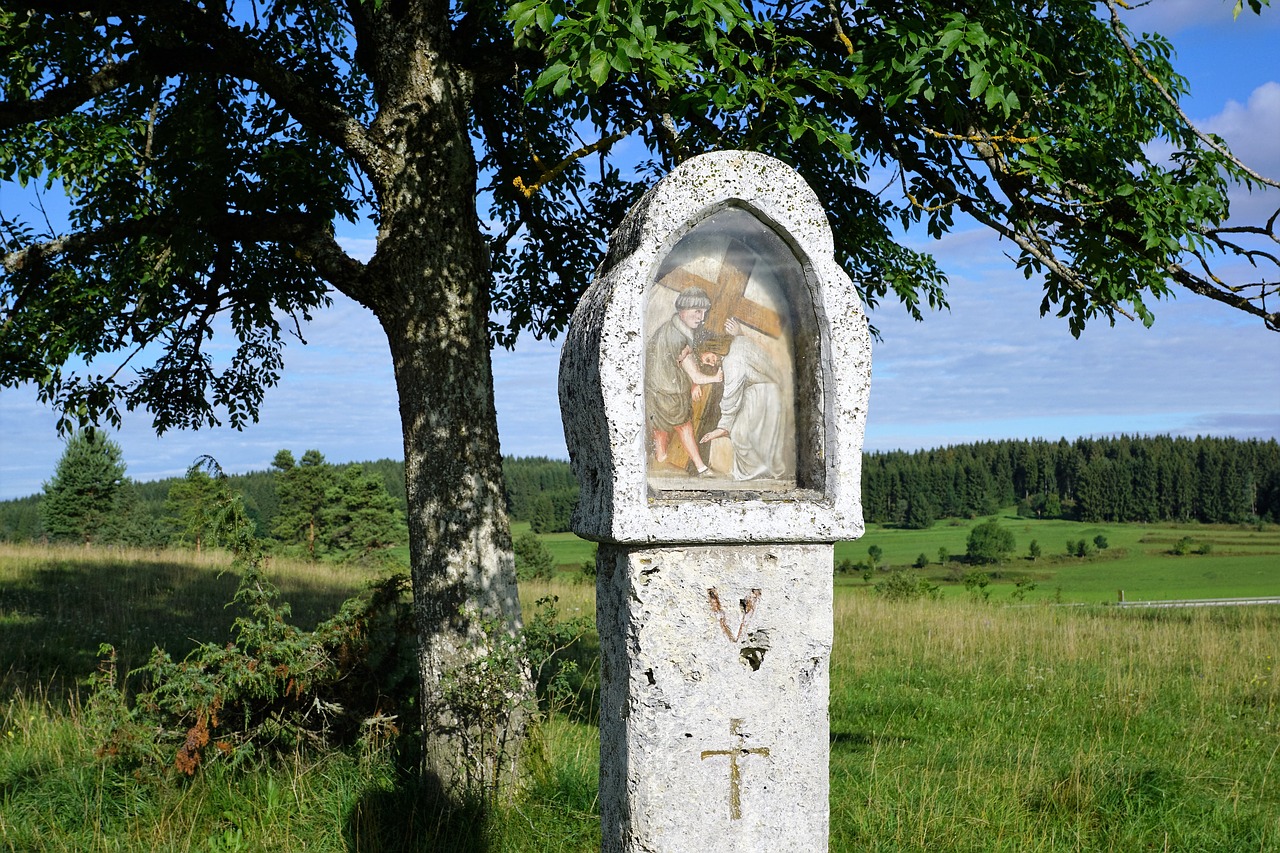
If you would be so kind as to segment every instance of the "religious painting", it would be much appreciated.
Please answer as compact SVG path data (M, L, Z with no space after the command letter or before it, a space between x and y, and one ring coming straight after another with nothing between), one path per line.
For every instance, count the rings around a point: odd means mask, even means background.
M807 302L803 267L781 237L747 210L728 206L700 222L677 243L659 268L647 296L645 314L646 351L644 364L646 469L650 488L656 491L788 491L797 485L796 349L797 301Z

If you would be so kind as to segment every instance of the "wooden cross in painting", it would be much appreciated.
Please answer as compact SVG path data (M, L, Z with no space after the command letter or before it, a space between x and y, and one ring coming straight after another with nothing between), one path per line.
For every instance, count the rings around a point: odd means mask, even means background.
M678 292L697 286L708 294L712 304L704 321L704 328L717 334L724 334L726 321L731 318L773 338L779 338L782 333L781 317L775 311L746 297L745 293L756 262L756 254L741 241L731 240L725 251L715 282L704 278L682 267L671 271L658 280L658 284ZM703 387L713 389L694 402L693 417L696 435L702 435L716 425L707 421L719 419L719 401L723 387L717 384ZM677 467L684 467L690 461L682 446L674 442L669 451L668 462Z

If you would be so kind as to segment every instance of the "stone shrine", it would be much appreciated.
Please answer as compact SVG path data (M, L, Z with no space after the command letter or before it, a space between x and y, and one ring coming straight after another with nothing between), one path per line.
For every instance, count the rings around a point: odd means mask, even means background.
M853 285L834 260L831 230L818 198L794 170L773 158L747 152L717 152L689 160L661 181L628 213L571 322L561 362L560 399L572 465L581 487L574 532L598 543L597 619L602 651L600 794L604 851L824 851L828 846L829 666L831 648L833 544L861 536L861 453L870 375L870 335Z

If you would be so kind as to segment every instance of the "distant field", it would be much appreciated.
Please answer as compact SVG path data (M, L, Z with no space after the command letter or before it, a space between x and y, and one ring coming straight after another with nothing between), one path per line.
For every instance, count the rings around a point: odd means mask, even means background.
M928 530L907 530L869 524L862 540L836 544L835 560L865 561L872 544L883 549L882 569L910 569L922 553L929 564L917 573L937 584L944 595L967 595L959 577L976 568L993 576L989 589L992 600L1007 600L1020 580L1036 585L1025 594L1024 602L1099 603L1117 601L1121 589L1127 601L1148 600L1272 596L1280 594L1280 526L1255 527L1189 524L1088 524L1070 521L1027 519L1005 512L995 518L1015 536L1016 549L1014 557L997 566L973 567L961 561L972 526L988 519L940 521ZM569 533L542 535L564 578L578 573L582 563L593 558L594 546ZM1108 548L1084 558L1066 556L1067 543L1084 540L1091 544L1098 535L1106 537ZM873 585L879 574L867 582L858 574L836 575L836 585L857 588ZM1192 553L1174 556L1174 545L1185 537L1192 541ZM1042 556L1034 562L1027 555L1033 539L1041 546ZM939 563L939 549L945 549L951 560L945 566ZM528 524L518 523L512 527L516 535L528 529ZM1209 554L1193 553L1207 544Z
M1057 520L1035 520L1004 513L997 520L1016 537L1016 558L982 570L999 575L989 588L994 600L1013 593L1015 579L1030 579L1037 587L1026 595L1026 602L1060 600L1066 603L1095 603L1116 601L1122 588L1127 601L1145 600L1264 596L1280 594L1280 528L1274 525L1263 528L1217 525L1088 524ZM944 521L923 532L870 525L861 541L836 545L836 559L865 560L869 546L878 545L884 552L884 562L899 568L909 568L922 552L931 562L921 573L948 588L964 592L962 585L945 581L955 573L937 562L939 547L953 556L964 556L969 530L983 519L962 522ZM1067 543L1082 540L1092 543L1099 534L1107 538L1108 548L1084 558L1066 556ZM1175 543L1184 538L1191 539L1193 553L1178 556L1173 553ZM1041 546L1042 556L1034 562L1026 555L1033 539ZM842 578L841 582L861 584L861 578ZM1207 544L1208 555L1193 552Z

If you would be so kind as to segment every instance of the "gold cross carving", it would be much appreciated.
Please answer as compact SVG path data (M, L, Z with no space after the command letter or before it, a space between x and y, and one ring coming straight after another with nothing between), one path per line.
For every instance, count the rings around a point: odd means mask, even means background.
M705 750L701 752L701 759L723 756L728 757L730 773L730 792L729 803L731 820L737 820L742 818L741 801L741 768L739 763L742 757L752 754L769 756L769 748L745 748L745 735L741 733L740 728L744 721L733 717L730 721L730 734L738 739L737 747L721 750Z

